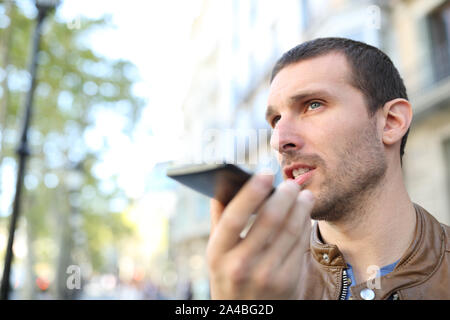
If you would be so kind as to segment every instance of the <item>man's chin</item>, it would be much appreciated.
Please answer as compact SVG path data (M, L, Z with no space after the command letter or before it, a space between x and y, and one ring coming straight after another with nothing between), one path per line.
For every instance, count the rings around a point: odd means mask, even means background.
M322 221L332 222L336 222L343 218L343 213L344 215L345 210L341 210L339 209L341 206L335 202L329 202L321 200L319 196L319 198L317 198L313 209L310 214L310 218L313 220Z

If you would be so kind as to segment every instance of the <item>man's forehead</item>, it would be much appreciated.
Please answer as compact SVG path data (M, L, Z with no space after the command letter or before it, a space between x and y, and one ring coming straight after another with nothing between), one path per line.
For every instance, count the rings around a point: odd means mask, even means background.
M321 87L324 89L339 84L350 84L351 80L351 68L344 54L337 52L330 53L307 59L288 65L279 71L271 83L269 97L274 94L279 94L286 91L296 91L313 86L318 88Z

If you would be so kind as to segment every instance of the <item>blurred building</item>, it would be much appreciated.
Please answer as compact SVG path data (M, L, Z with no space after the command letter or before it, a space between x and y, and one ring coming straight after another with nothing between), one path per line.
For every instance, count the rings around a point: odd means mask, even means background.
M396 48L397 64L405 81L414 112L414 118L405 151L404 164L404 171L409 193L413 201L423 206L439 220L450 225L450 70L450 1L443 1L415 0L413 1L394 1L392 5L393 35L397 44Z
M450 1L430 0L295 0L283 1L283 6L272 1L250 0L219 1L205 0L201 14L197 18L192 29L193 50L190 56L195 58L195 73L184 104L186 136L191 137L189 148L191 159L210 160L212 156L205 151L205 146L211 144L219 148L218 154L223 154L236 147L235 143L225 143L215 133L234 128L238 135L252 130L269 129L264 119L271 69L283 52L304 41L319 37L339 36L366 42L379 48L390 56L404 78L414 110L414 119L406 148L403 166L408 190L413 201L423 206L443 222L450 224L450 64ZM209 204L206 198L184 188L179 189L176 213L171 220L171 253L176 261L181 277L193 280L194 299L206 298L207 271L204 256L209 230ZM265 166L272 157L268 139L257 137L259 148L266 147L266 154L256 156L257 163L250 161L254 150L247 147L235 151L237 157L243 152L246 165L253 170ZM213 31L210 26L221 26ZM282 178L278 171L278 182Z

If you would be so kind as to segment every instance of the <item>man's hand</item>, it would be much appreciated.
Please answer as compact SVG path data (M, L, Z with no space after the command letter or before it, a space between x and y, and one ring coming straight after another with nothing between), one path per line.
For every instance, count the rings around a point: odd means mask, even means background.
M306 190L299 193L300 188L294 181L284 181L266 201L266 198L272 189L273 175L254 175L225 208L216 200L211 200L211 214L212 228L207 250L207 257L210 276L211 294L211 299L296 299L298 290L300 273L299 262L303 253L301 249L302 233L310 227L310 212L313 206L314 200L312 193ZM254 224L243 240L240 235L252 213L258 210Z

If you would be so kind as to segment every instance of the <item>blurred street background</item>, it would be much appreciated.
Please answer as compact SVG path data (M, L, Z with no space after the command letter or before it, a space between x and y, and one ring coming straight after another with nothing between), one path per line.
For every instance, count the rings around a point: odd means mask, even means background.
M346 37L366 42L381 49L390 56L405 81L414 111L414 119L406 147L403 168L410 197L442 222L450 225L450 1L435 0L155 0L63 0L46 18L43 24L31 123L28 134L30 154L26 167L22 196L13 249L14 257L11 270L11 299L209 299L209 289L205 252L209 231L209 200L168 179L164 173L170 165L191 162L211 151L206 145L223 155L236 147L235 156L251 170L277 165L265 135L257 135L258 161L250 161L256 152L245 143L242 148L236 146L236 139L251 132L271 132L264 119L271 68L283 52L306 40L328 36ZM0 271L4 265L18 169L17 150L24 119L26 95L32 82L29 68L32 40L38 14L34 0L2 0L0 7ZM226 141L213 132L233 132L237 134Z

